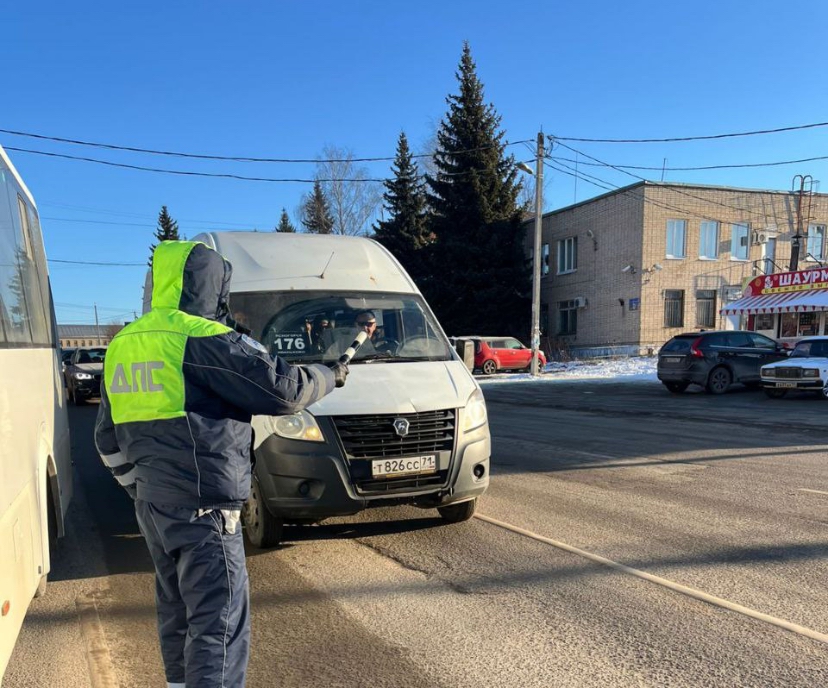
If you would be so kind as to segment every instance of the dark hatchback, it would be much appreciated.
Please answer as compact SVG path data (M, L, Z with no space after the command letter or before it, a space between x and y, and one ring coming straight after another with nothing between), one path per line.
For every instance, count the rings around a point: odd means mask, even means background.
M690 384L700 385L713 394L724 394L734 382L757 387L761 385L760 372L762 366L787 358L787 351L774 340L755 332L741 331L711 331L706 332L682 334L671 339L660 349L657 372L658 378L672 393L683 393Z

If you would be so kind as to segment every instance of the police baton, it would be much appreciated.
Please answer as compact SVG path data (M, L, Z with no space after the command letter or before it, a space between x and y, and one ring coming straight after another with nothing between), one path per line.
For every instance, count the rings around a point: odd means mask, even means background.
M350 361L360 347L368 337L368 332L361 331L356 337L350 346L342 355L338 360L339 364L348 365Z

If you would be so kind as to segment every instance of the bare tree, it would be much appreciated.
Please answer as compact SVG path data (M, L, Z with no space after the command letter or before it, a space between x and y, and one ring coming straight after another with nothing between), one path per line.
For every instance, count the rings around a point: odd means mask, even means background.
M326 145L317 164L316 177L320 181L333 218L333 233L347 235L366 235L370 233L373 221L376 217L382 197L382 189L380 183L370 181L369 171L355 163L353 151L330 145Z

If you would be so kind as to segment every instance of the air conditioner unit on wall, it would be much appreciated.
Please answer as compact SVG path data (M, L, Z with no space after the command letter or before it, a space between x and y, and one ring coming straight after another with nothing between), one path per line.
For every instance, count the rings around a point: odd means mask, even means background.
M753 241L753 245L761 245L767 243L769 235L767 231L760 230L752 231Z
M582 297L577 297L574 299L576 308L585 308L587 305L587 301L586 297L580 296Z

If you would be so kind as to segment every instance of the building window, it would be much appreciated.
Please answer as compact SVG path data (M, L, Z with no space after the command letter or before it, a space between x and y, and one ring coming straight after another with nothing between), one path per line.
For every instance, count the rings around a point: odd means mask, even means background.
M696 300L696 314L697 326L703 328L711 328L715 327L716 319L716 290L698 290Z
M577 328L577 303L574 299L567 301L558 302L559 312L558 335L572 335L576 334Z
M577 237L572 237L558 241L558 274L564 274L574 272L577 268Z
M822 261L825 256L825 241L826 225L812 225L808 226L807 247L807 256L818 261Z
M544 243L542 247L541 260L542 258L541 267L541 274L544 276L549 274L550 269L549 265L550 247L548 243Z
M714 221L703 221L700 226L699 257L703 259L718 259L719 223Z
M747 260L749 248L749 225L745 223L740 224L731 224L732 233L731 246L731 258L738 260Z
M754 330L759 331L768 331L774 329L774 314L757 314L755 317Z
M667 220L667 240L666 257L671 258L685 258L686 230L687 220Z
M684 327L684 290L665 290L665 299L664 326L669 328Z

